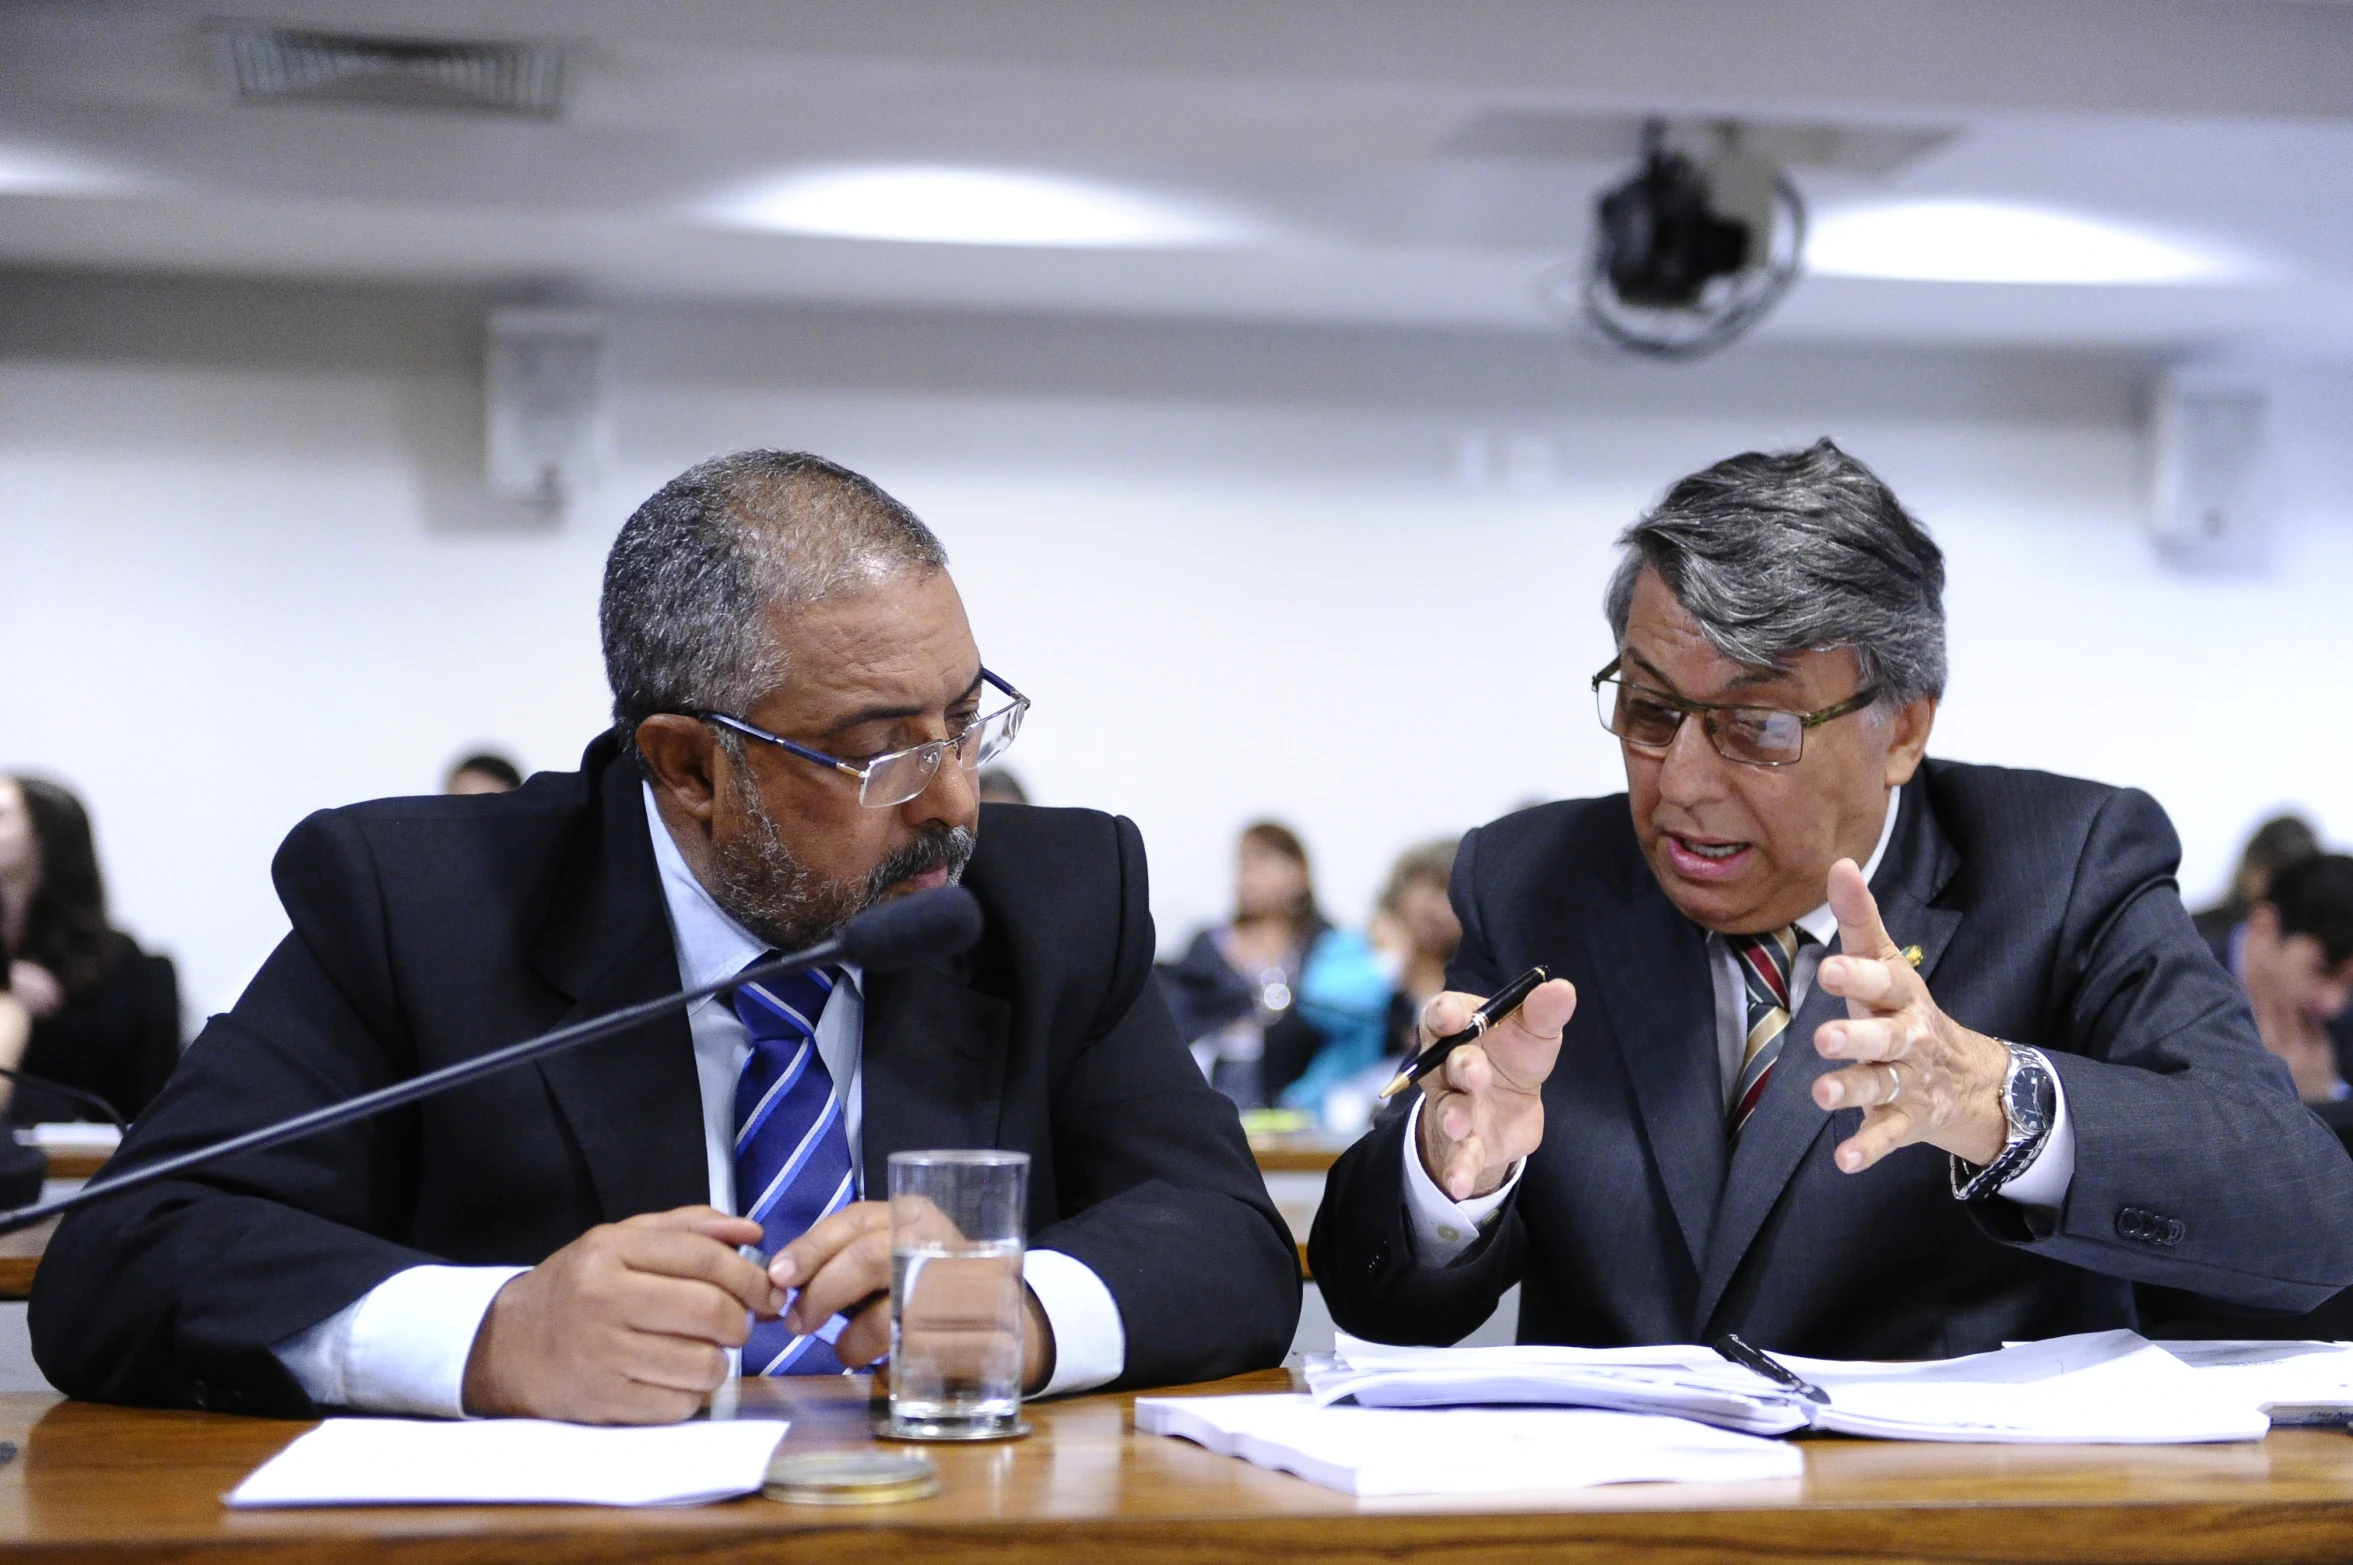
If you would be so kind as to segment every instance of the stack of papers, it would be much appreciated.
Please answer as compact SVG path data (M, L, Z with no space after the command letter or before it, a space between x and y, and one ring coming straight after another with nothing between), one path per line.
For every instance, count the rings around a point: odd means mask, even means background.
M1270 1394L1214 1397L1138 1398L1135 1407L1139 1431L1174 1436L1352 1495L1464 1494L1568 1489L1601 1484L1654 1481L1724 1482L1802 1477L1803 1455L1794 1447L1670 1417L1584 1410L1534 1409L1408 1410L1318 1406L1308 1395Z
M463 1503L586 1504L632 1506L693 1504L757 1492L787 1425L784 1421L701 1422L651 1428L601 1428L534 1420L433 1421L350 1418L330 1420L302 1436L248 1477L226 1500L233 1507Z
M1832 1361L1781 1355L1778 1361L1825 1394L1819 1403L1697 1347L1591 1350L1536 1346L1465 1349L1398 1348L1341 1336L1335 1354L1310 1360L1307 1376L1316 1403L1388 1408L1513 1404L1570 1406L1676 1415L1755 1435L1811 1429L1879 1438L1979 1442L2158 1444L2260 1439L2270 1424L2247 1385L2208 1375L2128 1330L2065 1337L1951 1360L1919 1362Z
M2353 1344L2315 1341L2169 1341L2158 1345L2193 1368L2205 1383L2227 1387L2263 1409L2273 1425L2342 1424L2353 1418Z

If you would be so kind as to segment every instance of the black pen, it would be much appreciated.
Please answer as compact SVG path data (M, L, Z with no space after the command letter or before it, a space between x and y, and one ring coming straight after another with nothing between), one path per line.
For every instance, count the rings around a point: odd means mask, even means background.
M1548 977L1548 970L1540 964L1517 978L1480 1006L1472 1015L1468 1027L1432 1042L1387 1084L1378 1096L1385 1101L1438 1068L1457 1047L1480 1038L1495 1025L1510 1016Z
M1722 1357L1782 1386L1807 1401L1826 1406L1830 1401L1828 1394L1798 1376L1787 1367L1735 1334L1728 1333L1717 1338L1711 1345Z

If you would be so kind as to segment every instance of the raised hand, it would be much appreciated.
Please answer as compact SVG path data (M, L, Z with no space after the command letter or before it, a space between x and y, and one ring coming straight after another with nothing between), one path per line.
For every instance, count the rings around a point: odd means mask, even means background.
M2000 1098L2010 1059L2005 1045L1957 1024L1938 1007L1923 980L1888 934L1861 872L1851 858L1834 863L1828 878L1829 900L1840 927L1840 954L1823 959L1815 981L1848 1003L1848 1019L1823 1023L1814 1036L1821 1057L1859 1062L1817 1078L1811 1092L1822 1110L1860 1106L1865 1110L1861 1128L1835 1150L1837 1165L1847 1173L1861 1172L1901 1146L1923 1141L1982 1165L2000 1155L2008 1130Z
M1554 979L1538 987L1517 1010L1478 1042L1462 1046L1419 1084L1424 1096L1419 1122L1419 1155L1432 1180L1455 1201L1491 1193L1502 1185L1514 1164L1537 1149L1543 1134L1542 1086L1557 1060L1562 1032L1576 1005L1575 989L1566 980ZM1420 1047L1464 1027L1485 997L1446 991L1425 1004L1420 1019Z

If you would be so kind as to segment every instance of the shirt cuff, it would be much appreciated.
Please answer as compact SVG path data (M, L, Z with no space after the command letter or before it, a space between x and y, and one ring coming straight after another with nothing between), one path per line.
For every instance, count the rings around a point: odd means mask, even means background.
M1072 1256L1053 1250L1030 1250L1024 1256L1023 1279L1036 1298L1053 1334L1055 1365L1048 1383L1035 1395L1046 1396L1088 1390L1116 1379L1124 1371L1125 1343L1123 1322L1110 1290L1092 1270Z
M2051 1071L2056 1101L2052 1125L2033 1157L1994 1192L2003 1198L2024 1206L2055 1210L2063 1205L2075 1167L2075 1141L2064 1086L2056 1070Z
M316 1404L370 1412L453 1418L463 1417L463 1377L477 1333L498 1290L527 1268L424 1265L399 1272L326 1320L272 1346L272 1351Z
M1424 1264L1445 1265L1476 1243L1482 1229L1512 1194L1524 1171L1525 1161L1516 1163L1501 1186L1493 1193L1457 1203L1438 1187L1424 1168L1418 1149L1418 1119L1424 1103L1418 1100L1410 1110L1405 1126L1403 1150L1408 1213L1417 1257Z

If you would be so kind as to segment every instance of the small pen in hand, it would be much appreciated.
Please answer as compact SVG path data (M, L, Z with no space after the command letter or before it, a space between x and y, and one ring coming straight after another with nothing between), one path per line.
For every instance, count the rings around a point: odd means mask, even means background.
M1728 1333L1717 1338L1711 1345L1722 1357L1772 1381L1807 1401L1826 1406L1830 1401L1828 1394L1797 1375L1787 1367L1735 1334Z
M1480 1006L1472 1015L1468 1026L1457 1032L1433 1041L1387 1084L1378 1096L1385 1101L1440 1067L1456 1048L1478 1039L1518 1009L1534 990L1548 980L1548 970L1540 964L1518 977Z

